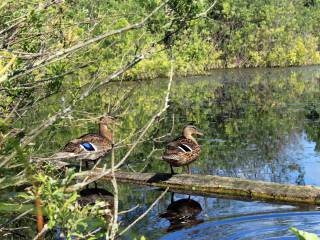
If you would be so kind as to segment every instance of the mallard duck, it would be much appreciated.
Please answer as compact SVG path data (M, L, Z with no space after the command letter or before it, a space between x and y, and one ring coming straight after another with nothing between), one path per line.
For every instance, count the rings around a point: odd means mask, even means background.
M190 171L189 164L198 159L201 151L201 149L199 145L193 136L193 135L204 136L196 127L191 125L188 125L183 128L183 136L176 139L168 144L164 153L162 159L170 164L171 172L174 175L173 167L177 167L187 165L188 171L190 175Z
M101 152L104 154L108 153L112 149L113 143L112 133L109 129L108 126L114 122L114 118L110 116L104 116L100 118L100 126L99 133L95 134L86 134L76 139L72 140L64 146L62 152L67 153L79 154L84 153L97 152ZM102 156L98 154L96 159L89 159L95 161ZM86 165L88 168L88 161L86 161Z

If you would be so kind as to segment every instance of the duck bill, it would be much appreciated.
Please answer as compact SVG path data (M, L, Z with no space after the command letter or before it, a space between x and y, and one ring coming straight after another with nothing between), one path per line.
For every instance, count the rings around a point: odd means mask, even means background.
M113 121L112 124L116 126L120 126L121 124L117 121Z
M118 120L120 120L116 117L111 117L111 119L112 119L110 123L113 125L118 126L120 126L121 125Z
M196 133L198 136L202 136L205 135L201 132L197 131Z

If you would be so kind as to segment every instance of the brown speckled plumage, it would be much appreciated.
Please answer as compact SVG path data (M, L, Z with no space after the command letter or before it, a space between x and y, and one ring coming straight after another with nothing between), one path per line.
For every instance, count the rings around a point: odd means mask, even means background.
M171 142L166 146L166 149L162 157L162 159L170 164L172 173L173 173L173 171L172 167L178 167L186 165L187 165L189 169L189 164L198 159L200 155L201 149L199 145L192 135L194 134L198 135L202 135L203 134L199 132L196 127L192 126L188 125L190 126L186 126L183 130L183 136L178 138Z
M63 149L64 152L69 152L77 154L87 151L80 145L85 143L89 143L93 144L96 149L95 151L107 151L112 149L112 134L110 130L109 131L108 126L113 120L112 118L108 116L109 117L102 117L100 120L100 129L98 134L86 134L76 139L72 140L68 143L67 143Z
M99 129L99 133L93 133L82 135L82 136L67 143L62 150L53 156L62 158L67 157L72 157L79 154L86 153L94 153L90 155L85 159L81 159L86 162L86 167L89 168L89 161L93 161L95 162L99 159L104 156L111 151L113 146L113 142L112 133L108 127L115 122L113 118L109 116L105 116L100 118Z
M67 143L63 149L63 151L68 152L72 152L78 154L86 150L80 147L81 144L88 142L92 143L97 147L97 151L101 151L105 150L106 151L111 150L112 146L112 141L109 140L111 139L107 139L102 136L99 134L87 134L82 136L77 139L72 140L68 143Z
M174 167L177 167L189 164L198 159L199 156L201 151L200 147L197 143L190 139L188 139L184 137L180 137L167 145L166 150L162 158L169 163ZM188 146L193 150L185 152L183 148L179 148L182 144Z

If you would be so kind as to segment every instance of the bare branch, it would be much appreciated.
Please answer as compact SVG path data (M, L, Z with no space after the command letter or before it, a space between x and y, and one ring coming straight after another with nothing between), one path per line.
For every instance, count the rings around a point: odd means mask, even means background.
M199 14L197 14L196 18L204 17L208 14L211 9L214 9L212 8L216 5L217 1L218 0L215 0L212 5L203 12Z
M126 232L133 226L148 214L152 209L164 196L167 192L168 192L169 188L168 186L161 194L150 206L147 210L136 219L122 231L119 234L119 236L123 235Z
M110 239L112 240L116 238L116 234L118 230L118 193L118 189L117 182L115 176L115 156L114 147L112 150L112 161L111 172L112 178L111 182L114 190L114 208L112 221L111 226L112 226L111 230Z
M40 230L42 231L38 233L33 239L34 240L36 240L41 239L41 238L43 235L48 229L48 225L46 224L45 224L42 230Z

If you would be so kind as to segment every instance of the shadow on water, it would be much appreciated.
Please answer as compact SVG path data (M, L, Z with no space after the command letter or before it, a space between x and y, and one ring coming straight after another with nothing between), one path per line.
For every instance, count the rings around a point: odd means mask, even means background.
M103 188L99 188L95 187L96 188L86 188L80 191L80 196L78 199L80 206L93 205L98 201L102 201L106 203L108 208L111 209L113 209L114 199L114 197L112 193Z

